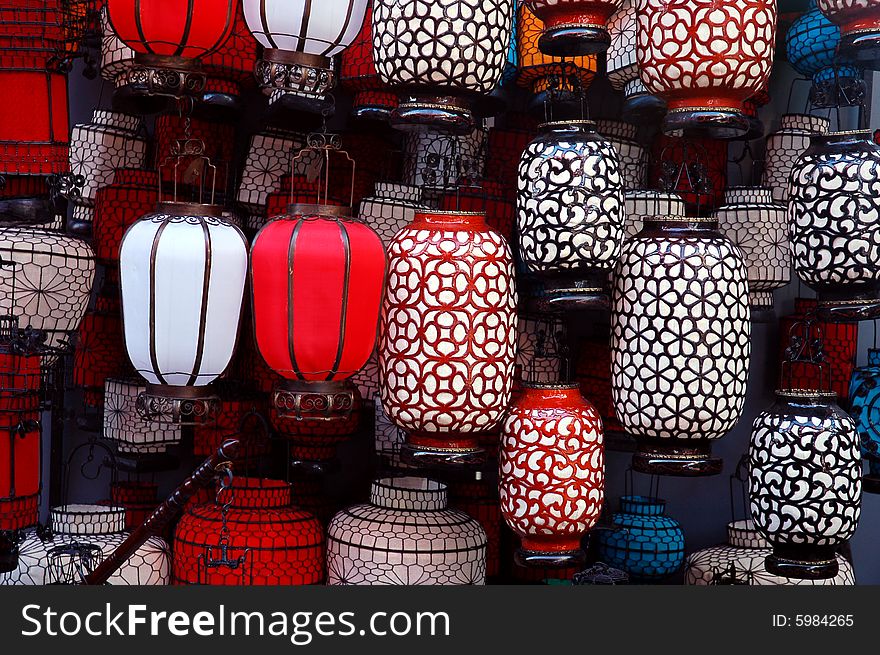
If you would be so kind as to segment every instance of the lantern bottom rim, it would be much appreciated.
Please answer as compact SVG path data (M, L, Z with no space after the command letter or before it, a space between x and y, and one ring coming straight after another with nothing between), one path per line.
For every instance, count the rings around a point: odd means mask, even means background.
M139 394L136 403L137 412L143 419L159 423L184 426L191 425L205 425L213 423L220 411L221 403L219 396L215 395L211 385L199 386L178 386L162 384L147 383L145 391Z
M349 380L311 381L289 379L284 381L273 390L272 403L279 417L300 420L338 421L348 419L354 409L357 389Z
M622 105L621 112L622 119L628 122L636 124L643 122L647 122L654 123L667 112L667 105L660 97L643 92L625 97Z
M392 113L392 109L388 107L383 107L375 105L360 105L352 107L352 115L355 119L367 121L374 121L385 122L389 121Z
M471 133L476 128L476 120L470 103L464 98L448 95L438 95L436 96L407 96L402 98L397 108L391 111L389 123L394 129L406 132L437 132L453 135L463 136Z
M486 462L486 451L478 446L467 448L445 448L437 446L422 445L407 443L401 446L400 457L402 463L422 468L450 468L479 467Z
M646 440L637 438L637 451L632 455L632 469L645 474L681 477L704 477L720 474L723 467L723 458L712 456L710 441L706 440L695 440L691 443L676 442L672 443L664 443L671 440Z
M662 130L665 134L675 136L682 134L691 137L705 137L717 139L736 139L744 136L752 129L749 120L742 112L735 108L693 107L669 110L663 122Z
M272 87L263 87L264 93L274 96L270 99L269 108L270 115L267 119L274 125L283 126L288 125L293 121L301 122L303 113L316 115L328 112L328 118L333 115L334 103L332 94L326 93L309 93L292 89L285 89L279 90ZM279 91L278 95L273 95L275 91Z
M536 301L539 310L552 313L597 310L606 310L610 308L610 297L604 283L608 274L607 270L593 269L589 270L578 270L541 275L543 286Z
M580 567L586 562L585 552L579 547L568 550L536 550L528 546L540 546L541 542L532 545L524 539L523 546L517 549L514 554L514 561L518 566L530 568L555 568L553 569Z
M862 478L862 488L864 493L880 494L880 476L869 474L865 474Z
M774 547L773 553L765 557L765 565L767 572L771 574L794 579L814 580L831 579L838 575L839 567L834 546L789 545Z
M577 57L606 52L610 45L611 41L610 35L604 25L571 23L558 25L551 28L545 29L538 42L538 48L544 55L559 57Z
M880 70L880 28L869 28L843 34L838 47L838 56L843 61L852 61L866 68L874 70Z
M818 300L817 315L819 319L831 322L857 322L867 320L873 320L880 317L880 298L876 289L859 293L837 294L833 292L817 292Z

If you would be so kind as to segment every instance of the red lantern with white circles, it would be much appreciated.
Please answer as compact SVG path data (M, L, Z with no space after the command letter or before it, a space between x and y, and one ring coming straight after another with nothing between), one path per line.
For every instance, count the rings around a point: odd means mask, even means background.
M641 78L648 91L665 99L669 110L663 124L664 132L675 133L682 130L692 135L731 139L749 132L749 122L743 111L743 103L762 89L767 82L773 62L777 15L776 0L638 0L637 56Z
M485 215L461 212L417 213L413 222L398 233L389 247L389 274L383 306L379 351L381 405L391 420L409 436L401 454L410 461L441 466L481 462L485 455L479 444L480 435L491 432L501 420L511 398L517 337L516 294L511 252L506 240L487 226Z
M597 411L581 394L577 384L526 384L523 393L508 415L503 429L499 459L501 508L507 525L521 538L521 547L516 554L517 563L528 566L571 566L582 562L581 538L598 522L604 499L604 439L602 421Z

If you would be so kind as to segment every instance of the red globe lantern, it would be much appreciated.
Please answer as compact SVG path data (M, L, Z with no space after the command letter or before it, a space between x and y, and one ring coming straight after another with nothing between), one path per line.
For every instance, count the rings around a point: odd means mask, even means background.
M256 342L263 360L286 380L275 392L273 403L280 415L307 418L341 419L353 410L354 396L343 383L365 365L374 348L385 273L385 252L380 238L368 225L349 217L349 208L324 205L293 206L289 214L276 218L263 227L254 240L251 255L251 276L253 291L253 317Z
M113 183L97 191L93 230L93 240L98 261L106 265L118 265L120 245L126 230L141 217L153 210L158 199L159 177L157 172L134 169L117 169L113 178Z
M205 78L200 60L218 49L226 42L233 30L238 11L236 0L166 0L159 2L144 0L107 0L108 20L117 37L135 52L134 66L129 79L136 88L135 93L144 97L165 96L200 95L205 87ZM143 105L147 112L154 110L155 106Z
M177 526L174 540L173 583L177 585L297 585L318 584L323 580L324 558L323 528L317 519L308 513L292 507L291 484L279 480L236 478L229 489L220 493L216 502L189 506ZM231 503L226 514L221 503Z
M606 25L609 18L619 7L621 0L525 0L525 4L544 24L544 29L538 44L541 51L547 55L564 57L584 55L605 52L609 47L611 40Z
M354 93L352 104L352 112L355 117L374 120L388 120L392 111L399 105L397 96L379 77L373 56L372 21L372 5L367 8L361 31L349 47L342 53L339 78L342 88Z

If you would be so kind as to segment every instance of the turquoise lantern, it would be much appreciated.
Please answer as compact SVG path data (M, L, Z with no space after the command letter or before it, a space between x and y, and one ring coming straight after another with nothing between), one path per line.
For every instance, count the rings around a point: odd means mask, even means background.
M871 493L880 493L880 349L871 349L868 353L868 362L866 366L855 370L850 381L850 413L856 423L863 457L868 462L869 472L863 476L863 491Z

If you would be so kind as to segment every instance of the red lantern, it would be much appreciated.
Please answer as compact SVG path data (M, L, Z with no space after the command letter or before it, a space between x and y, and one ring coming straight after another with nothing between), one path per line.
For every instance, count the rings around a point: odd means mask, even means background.
M276 390L274 404L281 414L308 417L340 418L349 414L353 406L353 395L342 383L364 366L374 349L385 273L385 254L381 240L369 226L348 217L349 208L311 205L292 208L292 212L269 222L256 236L251 251L251 275L253 291L253 319L257 345L266 363L287 380Z
M229 490L220 493L218 503L232 503L224 519L223 507L216 502L189 506L177 526L174 539L173 582L178 585L196 584L219 585L297 585L318 584L323 580L324 558L323 528L315 517L292 506L291 485L283 481L251 478L235 478Z
M387 120L399 103L396 93L390 91L388 86L382 82L377 72L373 56L372 23L372 6L368 6L363 25L360 32L354 41L341 55L340 80L342 87L354 93L352 104L352 112L355 117L374 120Z
M118 377L128 373L126 366L128 362L122 335L122 322L118 298L101 296L97 299L95 309L86 313L80 326L74 358L73 373L74 384L83 389L83 401L87 407L103 408L105 379L109 377Z
M141 217L153 211L158 199L159 178L157 172L135 169L117 169L111 185L98 190L96 197L96 204L93 229L93 237L96 255L99 261L105 264L118 264L120 245L126 230Z
M567 57L606 52L611 41L606 25L609 18L621 4L619 0L525 0L525 5L545 24L538 46L543 53L553 56Z

